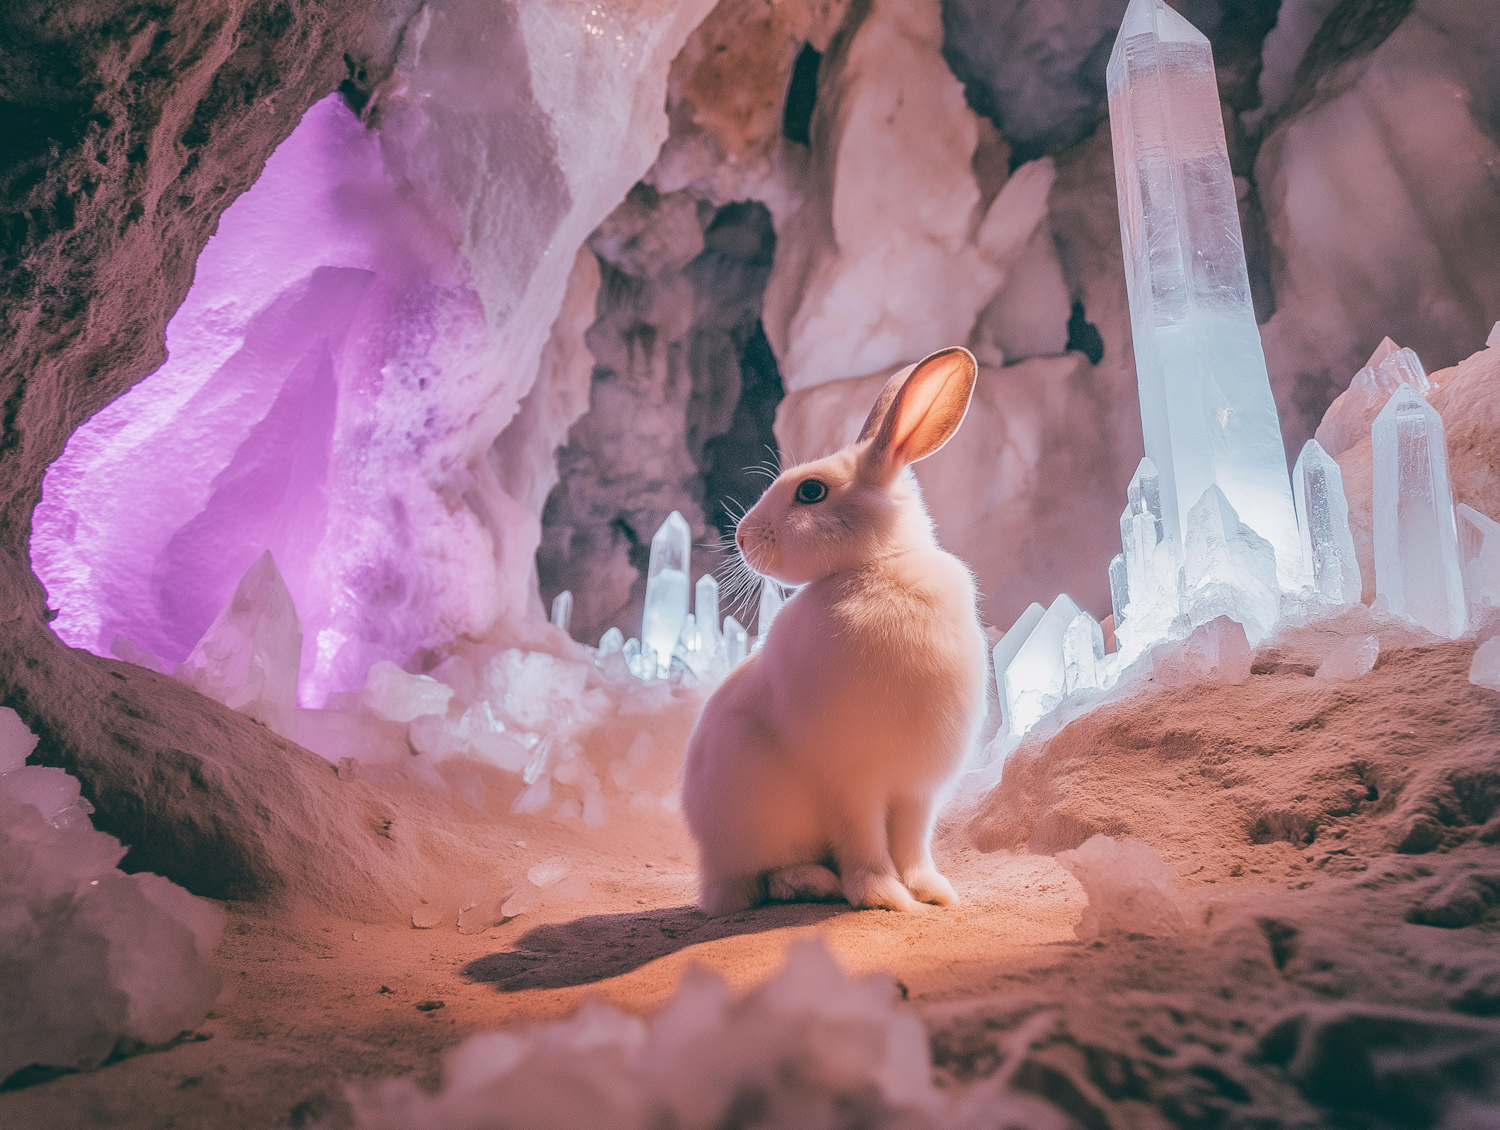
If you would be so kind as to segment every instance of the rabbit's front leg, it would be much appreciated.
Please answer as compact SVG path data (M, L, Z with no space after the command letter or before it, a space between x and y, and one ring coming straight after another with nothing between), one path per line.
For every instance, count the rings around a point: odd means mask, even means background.
M891 857L904 885L916 899L922 902L946 906L956 905L959 900L951 884L936 868L930 854L931 831L935 815L933 797L923 795L898 797L891 802L888 825Z
M887 847L887 831L884 806L872 800L857 806L851 804L841 815L833 841L833 851L846 900L855 907L911 911L922 910L921 904L914 900L899 878Z

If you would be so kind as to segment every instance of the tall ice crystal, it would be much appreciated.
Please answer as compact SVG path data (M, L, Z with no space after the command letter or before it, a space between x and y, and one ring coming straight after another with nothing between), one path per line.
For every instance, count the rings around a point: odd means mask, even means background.
M649 562L641 639L642 654L654 653L660 677L665 677L671 656L676 646L689 610L689 568L692 532L682 515L674 509L653 537Z
M1161 0L1131 0L1108 66L1107 77L1114 156L1146 453L1160 472L1164 516L1170 535L1181 540L1190 510L1210 485L1218 485L1242 521L1274 546L1280 584L1287 589L1299 587L1300 546L1282 438L1252 304L1232 172L1229 162L1209 40Z
M1373 536L1377 596L1385 596L1390 613L1407 615L1437 635L1452 638L1462 634L1467 619L1443 424L1438 412L1406 384L1400 385L1372 426L1373 464Z
M1348 519L1348 507L1340 468L1315 438L1305 444L1293 472L1293 483L1306 580L1320 596L1337 604L1353 604L1360 602L1362 580Z
M1459 554L1467 602L1471 611L1485 606L1500 607L1500 524L1466 504L1459 504L1456 508Z

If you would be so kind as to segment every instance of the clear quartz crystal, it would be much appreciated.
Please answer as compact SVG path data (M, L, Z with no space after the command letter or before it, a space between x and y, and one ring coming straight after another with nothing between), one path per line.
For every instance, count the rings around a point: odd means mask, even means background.
M1459 557L1467 603L1471 611L1484 606L1500 607L1500 524L1466 504L1458 504L1456 512Z
M679 512L673 511L662 524L652 539L647 581L641 640L642 652L653 651L660 666L659 677L667 677L666 668L680 635L683 623L688 613L691 534L688 524Z
M713 651L720 636L718 608L719 610L719 586L712 574L704 574L696 583L694 608L697 627L704 636L706 649Z
M573 594L568 589L557 595L552 602L550 619L553 626L557 627L564 632L569 632L573 605Z
M733 615L726 617L723 626L723 634L727 667L733 670L747 655L748 632Z
M1407 385L1400 386L1373 423L1373 511L1372 516L1377 596L1385 596L1390 613L1406 615L1437 635L1455 638L1465 629L1466 611L1443 425L1440 414Z
M598 652L601 657L623 650L624 640L623 634L618 627L611 627L601 637L598 647Z
M1101 625L1088 612L1080 612L1069 624L1064 633L1062 649L1065 695L1072 695L1081 691L1100 688L1104 682L1105 662L1104 639Z
M1362 581L1348 518L1348 509L1340 467L1324 450L1316 439L1307 441L1293 470L1293 484L1304 564L1305 581L1322 597L1338 605L1359 603Z
M1123 552L1112 558L1109 564L1108 573L1111 595L1111 604L1117 633L1125 618L1125 611L1130 601L1128 571Z
M1146 453L1160 471L1164 517L1169 535L1181 539L1189 511L1209 485L1218 485L1244 522L1274 546L1281 585L1295 589L1300 569L1298 534L1279 423L1252 305L1233 176L1229 163L1211 50L1207 38L1161 0L1130 0L1107 70L1111 130Z
M1424 395L1434 388L1419 357L1413 350L1398 346L1388 335L1379 344L1364 367L1355 374L1348 388L1330 406L1316 432L1316 437L1330 456L1336 457L1369 435L1372 422L1398 387L1404 382Z
M1003 671L1004 721L1009 732L1016 737L1023 735L1052 710L1067 692L1064 658L1064 638L1069 627L1083 613L1071 598L1064 594L1057 597L1016 650ZM1099 648L1102 657L1102 634Z
M1127 490L1128 501L1120 521L1126 588L1130 602L1124 613L1125 630L1121 647L1133 654L1166 637L1180 609L1180 555L1176 539L1169 534L1162 506L1161 481L1154 463L1148 458L1142 458ZM1117 618L1116 631L1119 639L1121 623Z
M754 650L759 650L765 643L772 623L785 601L785 595L780 585L770 578L763 578L759 600L757 628L757 635L754 646Z
M1280 604L1276 554L1270 543L1242 521L1222 491L1215 485L1210 485L1189 513L1184 560L1186 591L1183 609L1192 625L1203 625L1223 615L1242 625L1252 648L1269 634L1279 616Z
M1032 602L1004 634L993 650L993 667L1003 714L1002 723L1009 730L1011 719L1011 711L1005 687L1005 673L1017 653L1045 614L1046 610L1040 603Z

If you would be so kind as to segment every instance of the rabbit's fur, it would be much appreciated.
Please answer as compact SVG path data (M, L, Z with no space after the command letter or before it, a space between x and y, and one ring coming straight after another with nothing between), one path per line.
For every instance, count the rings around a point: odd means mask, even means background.
M936 809L976 737L985 711L986 638L977 618L974 580L963 563L939 547L910 464L938 450L957 429L967 410L977 370L967 349L945 349L893 377L880 395L857 442L842 452L783 472L739 524L736 541L752 569L800 590L780 610L762 648L742 662L711 695L688 741L683 808L700 850L701 906L721 916L766 900L845 898L853 906L914 910L922 903L954 904L958 897L931 859L930 842ZM825 484L827 496L811 503L809 479Z

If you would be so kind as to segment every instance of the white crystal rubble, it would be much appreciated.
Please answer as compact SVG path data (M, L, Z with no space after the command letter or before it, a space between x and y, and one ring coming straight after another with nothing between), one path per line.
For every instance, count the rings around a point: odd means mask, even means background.
M1376 594L1385 598L1390 613L1408 616L1436 635L1454 638L1463 632L1467 618L1443 424L1438 412L1406 384L1400 385L1372 425L1373 465L1373 529Z
M1251 646L1242 623L1227 616L1221 616L1195 628L1186 638L1159 644L1150 654L1152 682L1168 687L1181 687L1202 682L1241 682L1249 677L1252 664Z
M1372 634L1351 637L1340 642L1324 659L1315 672L1315 678L1327 680L1345 680L1359 677L1372 669L1379 655L1380 647L1378 636Z
M1074 931L1081 941L1138 935L1165 937L1185 932L1189 924L1167 868L1154 850L1139 841L1097 834L1075 849L1058 853L1055 859L1079 881L1089 900Z
M66 1069L98 1067L121 1043L163 1044L203 1021L221 988L210 961L223 929L224 914L218 907L151 873L126 875L116 868L126 849L114 838L92 828L77 780L60 770L24 764L37 740L12 709L0 708L0 1016L0 1081L32 1065Z

